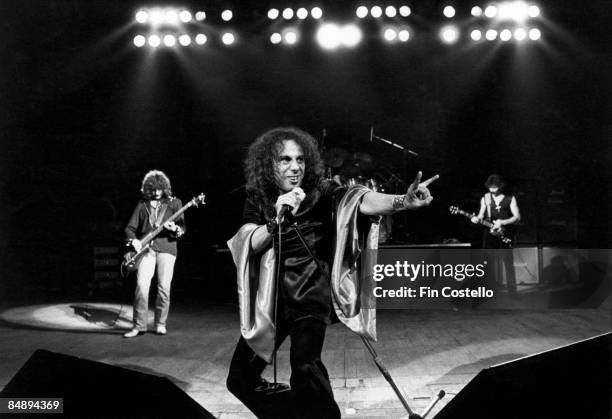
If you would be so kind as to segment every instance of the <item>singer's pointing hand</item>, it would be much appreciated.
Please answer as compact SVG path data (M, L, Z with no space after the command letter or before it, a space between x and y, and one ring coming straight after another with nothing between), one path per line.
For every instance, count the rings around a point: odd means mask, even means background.
M414 209L429 205L433 199L429 190L427 187L433 182L439 178L439 174L430 178L425 181L421 182L422 173L420 170L416 175L415 179L409 187L403 201L404 208L410 209Z
M291 191L279 196L277 200L275 205L277 216L280 212L284 204L292 207L292 213L294 216L297 212L301 203L305 197L305 193L300 187L296 187Z

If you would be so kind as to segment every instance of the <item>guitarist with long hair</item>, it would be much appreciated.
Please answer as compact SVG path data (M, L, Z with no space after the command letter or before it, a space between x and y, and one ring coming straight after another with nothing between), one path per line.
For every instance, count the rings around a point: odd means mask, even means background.
M489 190L481 199L479 213L470 220L474 223L477 224L484 220L493 223L493 227L489 230L485 230L483 234L482 247L486 249L508 249L501 254L505 266L508 291L510 295L516 294L516 280L513 263L513 257L511 249L512 245L500 239L498 234L503 228L505 237L512 237L512 226L520 221L520 213L517 202L515 197L511 195L505 195L504 190L505 184L500 175L492 174L486 179L485 186Z
M137 273L137 283L134 300L133 321L133 328L124 335L125 339L135 337L146 332L147 327L149 288L154 274L157 269L158 288L155 306L155 332L159 335L167 334L166 325L170 303L170 289L177 252L177 239L186 232L183 214L173 221L167 221L175 213L181 209L182 205L180 199L173 197L170 180L163 172L156 170L151 170L144 176L141 188L142 198L138 203L125 230L129 246L137 252L144 246L139 239L163 225L163 231L154 238L138 262Z

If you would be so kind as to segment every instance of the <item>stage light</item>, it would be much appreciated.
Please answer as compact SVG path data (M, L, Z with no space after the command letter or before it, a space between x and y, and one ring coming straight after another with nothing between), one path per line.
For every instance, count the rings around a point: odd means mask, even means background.
M294 14L294 13L293 9L289 8L285 8L282 13L282 17L286 20L289 20L293 18Z
M165 11L164 16L164 23L171 25L175 25L178 24L178 14L176 10L174 9L169 9Z
M522 41L526 38L527 34L526 30L523 28L517 28L514 32L514 38L518 41Z
M533 28L529 30L529 37L530 39L535 41L540 39L541 38L541 34L540 30L536 28Z
M470 36L472 40L477 41L481 40L482 36L482 32L481 31L476 29L471 31Z
M144 46L146 42L146 38L142 35L138 35L134 37L133 42L136 47L140 47L139 48Z
M179 43L183 46L188 46L192 43L191 38L188 34L183 34L179 36Z
M528 7L528 16L532 18L535 18L539 16L540 14L540 9L539 7L535 5L532 5Z
M518 22L521 22L527 19L528 15L528 11L527 4L522 1L514 1L510 2L504 2L500 4L499 3L497 17L500 20L510 20Z
M163 37L163 42L165 46L169 47L173 47L176 43L176 37L173 35L168 34Z
M270 42L275 45L280 43L282 41L282 37L280 33L273 33L270 37Z
M488 31L487 29L485 36L487 40L492 41L496 39L498 34L496 30L494 29L489 29Z
M226 45L231 45L235 42L235 38L236 39L234 34L230 32L227 32L222 35L222 42Z
M227 9L221 13L221 16L222 20L227 22L231 20L233 17L233 13L231 10Z
M399 12L402 17L407 17L411 14L411 10L410 7L404 5L399 8Z
M179 18L181 22L186 23L190 22L192 19L192 13L186 10L182 10L179 14Z
M313 19L319 19L322 17L323 13L322 9L318 7L315 7L311 9L311 15Z
M455 9L454 7L449 5L444 7L443 12L444 16L448 18L451 18L455 16Z
M390 28L386 28L383 34L384 39L389 42L390 42L394 41L397 37L397 33L394 29Z
M361 41L362 37L362 33L358 26L352 24L348 24L340 29L340 37L342 45L350 48L356 46Z
M136 14L135 16L135 20L139 23L143 24L147 22L149 18L149 14L147 11L143 10L139 10Z
M410 34L408 30L400 30L398 33L398 39L402 42L407 42L410 38Z
M370 13L372 17L376 18L380 18L382 15L382 8L379 6L375 6L371 8Z
M326 23L328 24L321 25L317 31L316 38L320 46L325 49L331 50L336 48L340 45L341 41L340 34L340 28L336 24L330 23Z
M356 10L356 15L357 17L362 19L368 16L368 8L365 6L359 6Z
M474 6L473 8L472 6L471 12L472 16L477 17L478 17L482 16L483 12L482 8L478 6Z
M297 41L298 40L297 33L293 30L289 30L284 33L284 37L285 43L289 44L290 45L294 45Z
M497 15L498 11L497 7L492 5L488 6L487 6L484 12L485 16L488 18L493 18Z
M512 37L512 33L509 29L505 29L501 31L499 36L501 40L505 42L510 40Z
M459 34L458 29L454 26L450 25L442 28L440 32L440 37L444 43L450 44L454 43L458 40Z
M196 44L200 45L204 45L207 41L207 36L203 34L200 33L196 35L195 40Z
M274 8L270 9L269 8L267 15L270 20L274 20L278 18L279 16L279 10Z
M150 21L152 25L158 25L162 23L164 19L164 15L161 10L157 9L155 9L150 12Z
M308 16L308 10L302 7L297 10L296 15L299 19L303 20L307 18Z
M195 19L198 21L204 21L206 18L206 13L203 11L197 11L195 15Z
M385 10L385 13L387 17L392 18L396 16L397 14L397 9L393 6L387 6Z
M159 36L155 34L149 36L148 41L149 46L156 48L160 46L161 42L161 40Z

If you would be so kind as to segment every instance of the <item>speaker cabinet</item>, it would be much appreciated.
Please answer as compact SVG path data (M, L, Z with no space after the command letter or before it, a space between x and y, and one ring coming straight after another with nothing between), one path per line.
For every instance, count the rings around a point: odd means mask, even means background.
M49 414L50 418L62 417L71 418L215 418L210 413L168 379L102 363L44 350L37 350L4 388L0 397L39 398L63 398L63 415ZM11 419L21 416L10 413ZM37 418L44 417L43 414L36 414ZM31 413L20 417L32 417Z
M611 362L612 334L608 333L603 335L576 343L488 368L483 370L471 381L434 417L438 419L514 419L518 418L549 419L581 418L598 419L609 419L611 412Z

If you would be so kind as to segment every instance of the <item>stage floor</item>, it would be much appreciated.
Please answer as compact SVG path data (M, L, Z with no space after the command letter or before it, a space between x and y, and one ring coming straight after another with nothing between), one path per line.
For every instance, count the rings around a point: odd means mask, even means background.
M131 307L113 303L104 304L64 303L14 307L2 311L0 327L0 387L4 387L36 349L44 349L106 363L169 378L215 416L223 418L245 418L253 416L224 388L227 370L239 330L237 308L232 305L173 301L168 325L169 333L165 336L149 334L129 340L121 337L131 315ZM374 346L399 386L405 393L412 408L420 412L440 389L446 390L447 395L434 410L434 415L483 368L564 345L610 331L611 325L611 308L599 309L530 311L526 310L378 310L379 342ZM378 370L360 339L341 325L333 325L328 330L322 359L330 374L336 399L345 418L383 417L390 418L407 416L400 403ZM289 382L289 345L287 341L279 351L279 376L282 381ZM271 378L271 369L265 373Z

